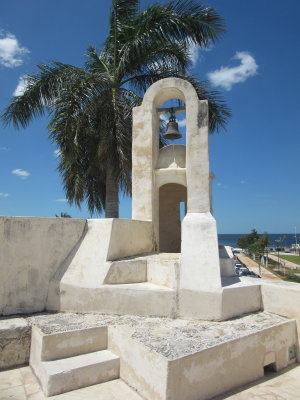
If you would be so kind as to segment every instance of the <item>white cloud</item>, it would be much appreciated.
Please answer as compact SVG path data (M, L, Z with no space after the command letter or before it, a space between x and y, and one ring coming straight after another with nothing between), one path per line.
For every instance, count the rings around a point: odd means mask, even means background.
M191 58L193 68L195 66L199 58L199 53L200 47L194 43L189 46L189 54Z
M8 148L4 146L2 147L0 147L0 150L4 151L8 151Z
M5 198L9 196L9 194L7 193L1 193L0 191L0 197L4 197Z
M17 39L12 33L0 31L0 64L6 67L11 68L17 67L23 64L23 60L24 56L30 52L26 47L21 47Z
M59 198L59 199L54 200L57 202L67 202L67 199L63 198Z
M198 60L200 60L204 59L202 52L208 52L212 50L213 49L213 45L212 43L210 44L206 47L201 47L196 44L193 43L189 45L189 54L191 58L192 63L192 67L195 67Z
M186 119L185 118L181 120L178 120L178 126L182 128L185 127L186 127Z
M25 90L27 85L26 84L26 76L22 76L19 78L19 82L13 94L14 96L18 96L23 95L23 94Z
M184 128L186 127L186 119L184 118L180 120L178 119L177 118L178 125L179 127ZM165 114L161 114L163 115L160 115L160 118L167 123L169 122L169 116Z
M61 154L61 150L57 149L55 151L54 149L54 153L53 151L55 157L59 157Z
M232 86L237 83L244 82L250 77L256 75L258 67L254 58L248 51L244 51L242 52L237 52L233 58L236 60L240 60L240 65L233 67L222 67L219 69L211 72L207 74L208 77L213 86L218 86L222 87L227 90L231 90Z
M169 120L169 117L165 114L161 114L160 117L160 119L166 122L170 121Z
M16 169L11 171L13 175L14 174L18 176L22 179L26 179L30 174L30 173L24 170L20 169Z

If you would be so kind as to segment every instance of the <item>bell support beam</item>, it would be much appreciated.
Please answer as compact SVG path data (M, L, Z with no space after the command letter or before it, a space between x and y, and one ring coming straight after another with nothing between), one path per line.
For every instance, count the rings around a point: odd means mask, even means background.
M157 108L156 110L158 114L170 114L170 110L174 110L173 111L174 114L179 113L184 113L186 111L186 107L184 106L182 106L180 107L161 108Z

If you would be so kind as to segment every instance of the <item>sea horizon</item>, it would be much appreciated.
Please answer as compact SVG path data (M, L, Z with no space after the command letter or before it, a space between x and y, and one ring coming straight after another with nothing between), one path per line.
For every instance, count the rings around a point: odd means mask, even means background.
M295 243L295 234L289 233L268 233L269 240L271 244L270 243L270 247L277 247L278 245L282 247L291 247L291 245ZM237 247L237 240L242 236L248 234L246 233L238 233L234 234L218 234L218 239L219 245L235 247ZM299 243L300 241L300 232L299 234L299 238L297 234L297 243Z

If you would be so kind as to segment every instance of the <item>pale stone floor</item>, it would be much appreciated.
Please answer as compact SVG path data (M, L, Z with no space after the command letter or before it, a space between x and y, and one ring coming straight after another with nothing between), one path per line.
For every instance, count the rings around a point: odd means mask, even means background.
M230 393L226 395L216 397L214 400L230 399L235 400L261 399L266 400L295 400L300 399L300 365L297 364L278 373L270 373L262 379ZM0 400L43 400L46 398L41 391L35 377L31 371L30 367L26 366L24 367L0 372ZM142 398L133 390L126 385L120 378L106 383L91 386L87 388L77 390L48 398L54 400L128 400L142 400Z

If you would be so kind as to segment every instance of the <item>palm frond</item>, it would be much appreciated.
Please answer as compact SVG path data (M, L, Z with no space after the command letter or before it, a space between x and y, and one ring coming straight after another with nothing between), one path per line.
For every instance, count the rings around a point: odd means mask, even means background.
M149 7L136 18L135 25L137 35L146 42L149 38L164 42L168 41L171 42L184 42L188 44L192 42L202 47L206 47L209 43L217 41L220 36L225 30L224 20L222 19L214 8L205 8L202 4L192 0L183 1L181 0L172 0L164 5L155 4Z
M25 79L25 92L20 96L15 96L8 107L4 111L1 117L4 123L7 124L12 123L17 129L26 127L32 119L41 116L50 111L53 107L57 99L64 90L68 82L72 82L75 78L78 82L85 75L85 71L80 68L73 67L73 66L57 62L54 62L49 65L44 64L37 66L39 71L32 75L28 75Z
M196 89L199 99L207 99L209 104L210 122L210 132L217 131L224 127L230 115L230 111L219 93L210 89L207 83L187 74L187 69L191 63L189 50L192 43L203 47L217 40L224 31L224 22L215 9L205 7L194 0L170 0L164 4L154 4L141 12L139 0L112 0L109 34L100 53L91 45L87 50L87 60L83 68L57 62L37 66L37 72L26 77L26 88L23 95L12 98L11 104L3 111L2 119L5 124L12 124L18 128L27 126L30 120L46 113L50 115L51 119L48 129L50 138L61 151L58 168L61 174L68 201L79 206L85 201L91 213L96 212L101 213L105 209L108 171L122 191L130 194L131 184L132 108L141 104L144 92L152 84L160 79L172 76L188 80ZM160 146L165 141L161 137Z

